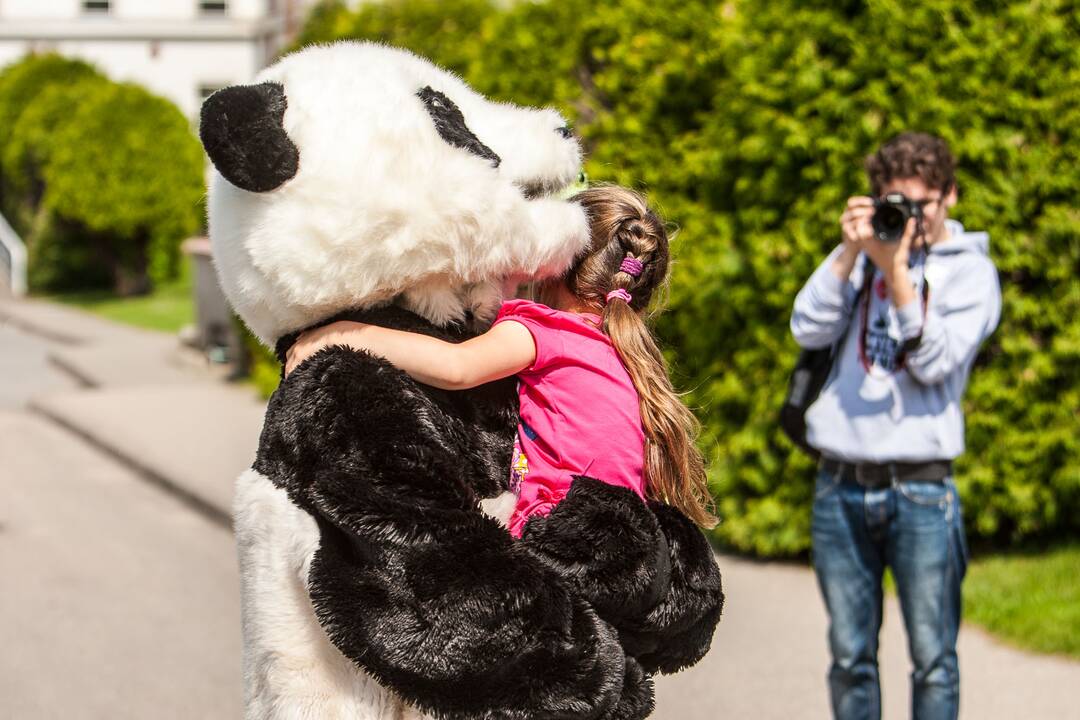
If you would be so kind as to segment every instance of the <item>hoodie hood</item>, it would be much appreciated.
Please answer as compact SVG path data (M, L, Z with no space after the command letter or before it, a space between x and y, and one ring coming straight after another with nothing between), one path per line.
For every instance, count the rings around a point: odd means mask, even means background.
M967 252L977 252L985 256L989 256L989 234L985 232L967 232L961 223L952 219L946 219L945 224L948 235L946 239L931 246L930 252L934 255L956 254Z

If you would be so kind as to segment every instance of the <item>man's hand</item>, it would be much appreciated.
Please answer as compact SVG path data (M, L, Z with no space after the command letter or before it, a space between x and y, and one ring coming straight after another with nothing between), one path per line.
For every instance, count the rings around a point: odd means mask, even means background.
M916 298L909 275L908 268L911 247L918 230L918 224L915 218L909 218L902 237L896 242L884 242L877 239L872 232L861 240L863 249L877 268L881 271L895 307L901 308Z
M867 220L868 233L860 236L860 242L863 250L883 274L887 275L896 268L901 267L907 269L910 255L910 251L917 229L917 221L913 218L909 218L902 237L897 242L883 242L875 236Z
M872 198L865 196L856 196L848 199L847 206L839 221L842 229L843 249L834 261L831 267L832 272L843 281L847 281L856 262L859 253L862 249L861 239L862 235L872 235L870 220L874 211Z
M862 249L862 239L873 235L871 219L874 213L873 198L866 196L856 196L848 199L846 208L840 219L844 248L844 253L851 253L855 255Z
M873 198L865 196L849 198L847 208L840 219L843 235L844 249L833 265L833 271L846 280L861 249L882 273L896 307L902 307L915 298L908 272L908 265L911 248L918 230L918 224L914 218L909 219L902 237L896 242L889 243L878 240L874 233L871 220L874 213Z

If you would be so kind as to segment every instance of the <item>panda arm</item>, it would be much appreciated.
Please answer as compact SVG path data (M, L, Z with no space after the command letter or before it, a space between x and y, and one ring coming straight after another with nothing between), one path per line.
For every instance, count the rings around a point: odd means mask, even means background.
M644 503L629 490L579 476L564 500L547 516L535 516L526 524L521 543L558 574L595 607L600 617L617 628L625 651L639 661L647 673L670 673L696 663L708 651L723 603L721 580L710 546L698 528L678 510L658 502Z
M671 573L668 591L657 605L634 623L628 623L619 630L626 652L635 657L648 672L673 673L697 663L709 651L715 629L720 619L724 601L721 578L712 549L704 535L692 521L677 509L654 500L649 504L665 537L669 553Z
M518 720L575 717L633 720L646 717L654 705L652 685L636 661L624 655L615 630L597 617L591 606L556 575L514 545L503 530L488 518L455 513L432 517L429 524L410 525L408 542L373 542L374 536L393 534L374 530L357 533L324 528L309 578L309 592L321 625L340 652L413 705L440 716L465 720L498 717Z

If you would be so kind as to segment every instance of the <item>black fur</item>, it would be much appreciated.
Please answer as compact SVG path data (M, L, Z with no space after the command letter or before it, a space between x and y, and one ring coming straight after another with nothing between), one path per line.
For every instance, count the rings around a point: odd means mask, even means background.
M545 517L534 517L526 524L521 541L595 607L599 616L618 630L625 652L636 659L648 673L672 673L696 663L708 651L723 604L721 581L709 544L694 524L675 508L656 502L645 503L628 489L612 486L591 478L577 477L566 497Z
M670 578L669 554L666 540L653 514L642 500L629 489L613 486L592 478L578 476L564 499L546 516L536 516L528 520L521 541L546 564L556 570L593 605L600 617L617 627L629 620L636 620L656 606L668 593Z
M268 82L256 85L227 87L212 94L202 105L199 132L202 143L215 168L233 185L251 192L266 192L279 187L298 173L300 152L284 130L283 121L287 103L283 85Z
M331 640L344 654L411 703L444 718L593 718L635 720L652 712L653 694L649 673L692 663L705 652L718 615L719 578L705 539L680 513L664 506L648 506L629 491L586 478L578 478L566 499L546 518L533 518L521 543L479 511L478 501L506 489L518 401L512 379L463 392L447 392L424 386L371 354L334 347L318 352L286 378L270 401L255 468L289 493L291 499L317 518L321 542L312 563L308 587L317 616ZM470 335L462 328L436 328L401 308L389 307L339 316L459 341ZM282 357L296 336L288 336L276 348Z
M724 599L720 575L709 543L693 522L675 508L653 501L649 504L667 540L671 570L669 591L666 597L644 617L633 625L627 624L620 626L620 638L627 653L635 657L647 673L673 673L697 663L710 649L714 631L721 615Z
M501 158L487 146L468 128L463 115L458 106L444 94L427 86L417 92L417 96L421 99L431 117L440 136L450 145L464 149L473 154L490 161L493 167L497 168L501 163Z

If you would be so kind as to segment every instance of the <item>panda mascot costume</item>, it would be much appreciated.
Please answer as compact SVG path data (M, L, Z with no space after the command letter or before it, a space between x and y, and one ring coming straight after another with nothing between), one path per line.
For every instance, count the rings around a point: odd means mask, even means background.
M334 346L316 354L291 373L271 398L254 466L237 480L234 527L240 558L245 705L247 718L392 720L427 717L455 719L644 718L653 710L651 675L690 666L707 652L722 603L719 575L705 537L677 510L583 476L550 516L532 521L523 540L513 541L490 504L507 490L517 401L513 378L467 391L449 393L419 384L378 357ZM579 176L581 148L558 113L489 102L452 75L407 52L373 44L343 43L300 50L264 70L252 85L225 88L206 99L199 132L214 169L208 200L210 238L219 279L237 314L281 358L301 331L339 319L352 319L459 341L483 331L494 317L508 282L559 275L588 241L583 208L554 196Z

